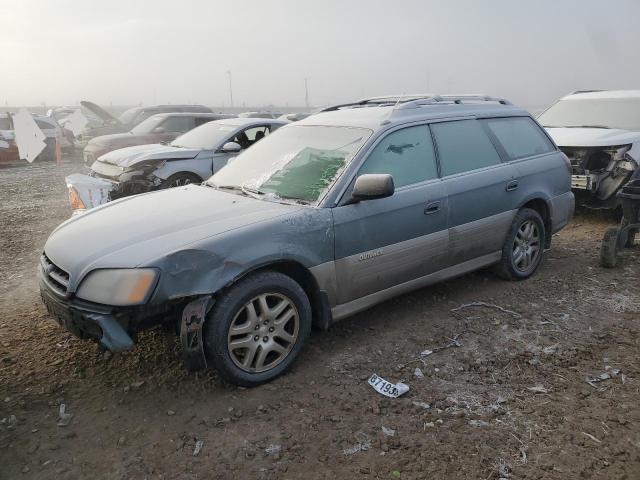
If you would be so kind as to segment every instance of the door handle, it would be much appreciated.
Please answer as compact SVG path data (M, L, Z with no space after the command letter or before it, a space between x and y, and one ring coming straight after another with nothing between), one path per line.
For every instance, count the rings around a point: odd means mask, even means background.
M441 203L440 201L436 201L428 204L427 204L423 214L427 215L432 214L438 212L441 208Z
M518 188L519 184L520 183L516 180L509 182L506 186L506 190L507 192L514 191Z

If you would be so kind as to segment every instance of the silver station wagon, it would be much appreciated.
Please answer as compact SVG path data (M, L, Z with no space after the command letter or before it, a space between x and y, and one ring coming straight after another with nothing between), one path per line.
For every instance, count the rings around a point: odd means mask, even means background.
M114 352L134 347L136 332L164 323L179 329L186 365L192 369L214 366L226 380L248 387L269 381L289 368L301 351L313 325L326 330L331 323L397 295L491 265L506 279L523 280L536 272L554 233L567 224L574 210L568 161L530 114L502 99L480 96L411 96L368 99L334 107L278 130L244 152L201 185L192 185L120 199L65 222L50 235L42 254L39 275L43 300L54 319L79 337L93 339Z

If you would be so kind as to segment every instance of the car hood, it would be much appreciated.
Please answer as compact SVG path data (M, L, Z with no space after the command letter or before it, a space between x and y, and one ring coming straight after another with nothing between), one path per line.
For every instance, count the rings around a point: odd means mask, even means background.
M121 122L117 118L110 114L100 106L92 102L88 101L81 101L80 104L89 110L101 119L106 123L110 123L121 124Z
M91 210L82 215L73 217L55 229L47 240L44 250L51 261L70 274L70 291L74 291L85 274L96 268L130 268L148 265L195 242L233 230L292 213L305 207L264 201L229 193L222 192L206 186L190 185L125 198Z
M172 159L190 159L195 157L203 150L175 147L169 145L155 144L143 145L128 147L112 151L103 155L99 159L103 162L113 164L122 167L129 167L139 163L151 160Z
M640 140L640 132L617 129L589 128L548 128L546 129L557 145L561 147L598 147L613 146L633 143Z
M104 135L91 139L88 144L97 146L106 147L129 146L136 145L136 142L144 141L153 136L151 134L145 135L135 135L131 133L116 133L114 134Z

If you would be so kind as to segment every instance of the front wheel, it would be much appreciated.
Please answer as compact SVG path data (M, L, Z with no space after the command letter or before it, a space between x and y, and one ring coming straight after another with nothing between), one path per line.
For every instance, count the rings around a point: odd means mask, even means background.
M185 186L194 183L200 183L203 181L197 175L187 172L180 172L172 175L162 182L161 188L172 188L176 187Z
M534 274L541 263L546 239L546 233L543 221L539 213L531 209L523 208L516 215L506 237L502 250L502 257L498 269L498 274L505 279L514 280L525 280Z
M231 287L224 293L207 317L204 329L205 355L226 381L247 387L256 386L269 381L284 373L295 361L311 331L311 308L308 298L300 285L291 278L278 272L266 271L252 274Z

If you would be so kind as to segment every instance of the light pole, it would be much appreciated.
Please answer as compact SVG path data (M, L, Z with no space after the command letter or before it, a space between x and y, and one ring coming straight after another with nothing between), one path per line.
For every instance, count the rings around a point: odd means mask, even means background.
M309 105L309 101L308 84L308 78L306 77L304 78L305 86L305 105L308 109Z
M232 83L232 79L231 72L229 71L227 71L228 78L229 84L229 90L230 102L230 106L233 107L233 98Z

